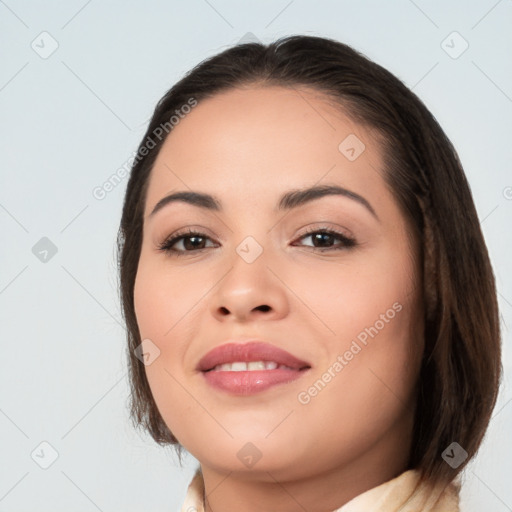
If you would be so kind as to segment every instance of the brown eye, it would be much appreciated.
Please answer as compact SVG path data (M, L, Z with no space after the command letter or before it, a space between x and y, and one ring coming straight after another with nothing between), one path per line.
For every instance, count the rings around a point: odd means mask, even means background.
M301 236L299 240L310 238L313 242L311 246L316 249L328 251L329 250L338 250L355 246L356 242L355 239L348 237L341 233L330 229L317 229L308 232L304 235ZM336 246L336 240L341 241Z
M192 231L188 231L185 233L178 233L165 240L162 244L159 245L159 250L174 255L181 255L189 252L193 252L207 248L205 244L210 238L202 233Z

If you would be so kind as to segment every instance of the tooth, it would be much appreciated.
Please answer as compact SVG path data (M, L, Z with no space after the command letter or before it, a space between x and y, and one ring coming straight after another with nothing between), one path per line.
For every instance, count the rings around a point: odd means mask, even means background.
M256 361L252 362L249 362L247 366L248 368L248 370L265 370L265 363L262 361Z
M215 371L254 371L269 370L282 369L293 370L289 366L277 364L275 361L258 361L244 362L236 361L238 362L220 364L215 366L212 370Z

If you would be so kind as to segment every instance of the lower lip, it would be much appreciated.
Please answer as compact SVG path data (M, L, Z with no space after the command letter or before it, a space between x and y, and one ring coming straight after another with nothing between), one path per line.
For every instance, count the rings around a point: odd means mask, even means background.
M289 383L298 379L305 374L308 370L298 370L276 369L275 370L233 371L214 371L202 372L206 380L212 387L237 395L248 395L257 393L278 385Z

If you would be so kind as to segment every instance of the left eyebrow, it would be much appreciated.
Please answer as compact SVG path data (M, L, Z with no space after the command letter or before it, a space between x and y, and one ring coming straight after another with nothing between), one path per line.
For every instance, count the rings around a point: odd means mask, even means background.
M366 199L357 193L336 185L324 185L322 186L316 186L304 189L293 190L286 193L280 198L277 209L278 211L289 210L297 207L322 197L330 195L340 195L356 201L362 205L378 220L379 219L374 209Z
M314 186L309 188L292 190L285 193L281 196L277 205L276 211L281 211L293 209L320 198L331 195L340 195L353 200L364 206L378 221L379 219L375 211L369 202L362 196L352 191L336 185L325 185L321 186ZM153 216L164 207L174 202L183 202L201 208L213 211L222 211L221 201L217 198L209 194L192 191L180 191L168 195L159 200L148 217Z

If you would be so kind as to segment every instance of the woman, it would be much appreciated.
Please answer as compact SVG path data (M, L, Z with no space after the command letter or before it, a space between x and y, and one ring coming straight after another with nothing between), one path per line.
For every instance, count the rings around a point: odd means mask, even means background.
M267 46L251 42L231 48L197 65L159 101L139 149L127 187L118 241L122 302L127 326L134 423L146 429L158 444L185 447L201 464L188 490L182 511L361 511L366 510L459 511L459 474L480 446L496 400L501 373L499 320L494 277L469 187L454 148L424 104L393 75L344 44L325 38L291 35Z

